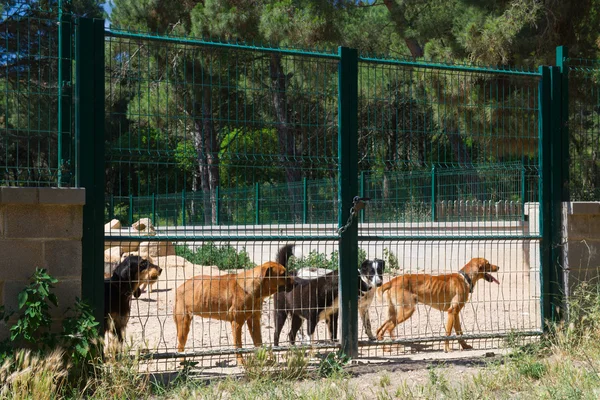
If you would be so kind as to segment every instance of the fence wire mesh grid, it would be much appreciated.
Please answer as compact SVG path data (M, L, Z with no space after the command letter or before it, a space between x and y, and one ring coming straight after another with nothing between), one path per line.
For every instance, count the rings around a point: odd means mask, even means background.
M568 116L569 138L569 188L571 201L597 201L600 197L600 158L597 150L600 146L600 135L598 129L598 111L600 87L599 83L600 73L600 65L598 60L582 59L575 58L563 60L568 66L568 91L563 95L568 99L569 105Z
M175 369L184 355L201 369L223 372L236 371L236 354L252 352L256 343L278 350L290 350L292 324L302 323L293 344L308 344L325 353L341 346L336 327L339 259L338 56L313 53L284 54L276 51L139 37L122 32L108 32L105 70L107 102L106 141L107 191L105 201L105 278L109 278L119 263L138 255L161 269L157 282L132 301L126 339L136 348L144 347L150 369ZM477 348L497 347L504 338L515 334L534 335L541 333L539 236L538 75L527 73L513 75L461 67L447 68L361 59L358 71L358 195L371 199L352 222L359 225L359 264L340 267L358 271L359 286L359 357L383 357L416 351L443 349L447 314L434 308L437 300L421 298L410 319L396 327L392 352L389 333L377 338L378 330L389 318L388 290L383 296L377 287L405 274L455 274L473 258L484 258L501 269L491 273L501 284L479 280L459 314L465 338ZM285 245L294 245L294 255L288 260L285 278L260 267L278 259L277 252ZM190 324L184 348L179 342ZM232 325L233 314L245 316ZM240 334L233 325L244 324ZM450 346L459 349L455 336ZM260 292L261 302L251 300Z
M0 65L0 129L2 133L0 143L0 185L9 186L74 186L75 145L72 125L73 105L71 93L73 48L71 38L73 25L70 13L52 2L42 4L30 1L4 2L0 8L0 47L2 54Z
M226 302L228 307L235 306L228 302L235 295L234 291L221 285L223 279L229 280L236 273L236 281L242 285L253 283L257 278L264 279L260 271L248 267L277 259L276 254L284 243L232 241L228 243L198 242L182 242L168 246L161 242L137 242L118 242L122 247L139 245L137 252L143 257L163 251L167 255L149 257L162 271L157 281L132 301L130 320L127 326L127 343L154 358L148 365L150 369L176 369L183 354L203 369L237 372L231 323L220 319L223 311L218 302ZM538 242L530 240L512 240L462 241L360 241L361 256L370 260L382 259L386 264L381 276L383 284L406 274L428 274L435 275L455 273L473 257L483 257L501 267L494 275L500 283L479 281L459 314L464 336L469 344L481 349L498 347L498 338L539 333L541 323ZM433 293L417 304L411 318L397 326L394 333L395 344L391 346L388 334L382 338L384 342L374 340L380 328L390 317L388 296L374 288L368 309L368 315L359 317L359 357L363 358L402 355L416 351L438 351L442 349L446 326L447 313L434 308L437 302ZM260 324L263 345L277 349L290 349L291 314L279 330L277 311L292 312L310 316L311 312L321 313L323 304L311 302L310 297L299 300L301 294L290 295L285 292L266 297L257 309L261 311ZM288 262L289 271L305 278L314 278L337 268L337 242L305 241L295 243L294 256ZM315 345L317 351L330 351L339 347L339 342L333 339L326 320L317 323L311 343L308 334L309 320L305 320L295 338L295 345ZM175 305L190 289L196 296L182 299L201 313L192 318L185 348L178 354L178 323L174 323L174 316L184 312ZM318 297L321 302L333 303L335 295L326 285L338 283L332 278L322 280L323 285L308 295ZM245 326L241 336L242 350L254 349L253 338ZM461 348L455 339L450 342L453 352ZM283 303L275 297L288 295L289 301ZM365 317L371 327L367 331Z

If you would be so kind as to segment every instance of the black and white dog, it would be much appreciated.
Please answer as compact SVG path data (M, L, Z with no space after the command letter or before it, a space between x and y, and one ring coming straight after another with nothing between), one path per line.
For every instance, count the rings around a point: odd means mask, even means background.
M312 268L306 268L296 272L295 284L293 290L278 292L274 298L274 318L275 322L274 345L278 346L282 328L289 314L291 318L291 328L289 334L290 344L295 344L296 335L302 326L304 320L307 321L308 338L312 341L318 321L325 320L329 330L331 340L336 340L337 334L339 307L339 271L320 270ZM365 331L370 340L377 339L372 332L369 314L369 307L374 298L377 287L381 286L383 282L382 276L385 264L383 260L377 259L373 260L364 260L359 270L358 302L359 314L362 320Z

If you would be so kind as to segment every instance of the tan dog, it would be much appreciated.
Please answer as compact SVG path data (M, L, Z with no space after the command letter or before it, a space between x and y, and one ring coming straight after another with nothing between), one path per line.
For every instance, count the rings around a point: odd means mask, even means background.
M242 327L246 322L255 347L262 346L262 337L260 323L264 298L274 295L281 287L291 288L293 284L293 277L287 274L286 269L288 258L292 255L293 245L286 245L281 248L277 255L277 262L267 262L253 269L236 274L230 274L219 276L196 276L188 280L177 289L174 310L174 318L177 329L178 343L178 351L183 352L185 347L193 315L221 320L230 321L232 325L234 348L242 348ZM243 363L243 356L238 353L237 358L238 363Z
M422 303L439 310L448 312L446 327L446 335L450 337L453 327L457 335L463 335L459 317L459 313L469 299L469 294L473 292L476 283L481 279L499 284L498 280L487 272L498 272L499 267L491 264L485 258L473 258L457 273L447 274L435 276L427 274L408 274L396 277L381 287L381 294L388 292L389 312L389 318L377 331L377 340L383 340L385 333L388 331L393 341L395 337L394 330L396 326L410 318L415 311L417 303ZM463 349L472 349L464 340L458 339ZM449 340L445 340L445 352L450 351Z

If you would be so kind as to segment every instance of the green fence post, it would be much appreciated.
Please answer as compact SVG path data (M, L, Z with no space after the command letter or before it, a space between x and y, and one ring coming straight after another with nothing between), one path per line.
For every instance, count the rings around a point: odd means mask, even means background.
M258 225L260 224L260 217L259 212L260 214L259 203L260 189L259 184L257 181L255 184L255 224Z
M80 139L81 165L80 183L86 190L85 194L86 202L83 208L82 267L82 299L92 306L96 320L100 323L99 330L103 332L104 288L104 226L105 188L104 165L105 161L104 146L104 101L96 101L104 98L104 20L96 20L81 18L77 27L76 45L76 136Z
M431 171L431 197L432 201L431 208L432 222L435 222L437 218L436 211L436 207L437 197L436 188L437 184L436 179L435 166L432 166Z
M550 157L551 173L549 177L551 197L550 201L551 213L551 233L552 237L550 255L549 271L551 300L552 301L553 319L557 319L563 317L556 314L555 310L565 310L564 303L564 276L562 250L561 246L562 238L562 204L564 192L564 171L568 169L568 164L565 165L565 159L569 159L563 152L562 121L562 75L560 67L550 67L552 102L551 100L550 135Z
M364 198L365 196L365 171L361 171L360 176L360 197ZM364 224L365 216L365 209L360 210L360 222Z
M216 215L216 225L220 225L220 202L219 197L220 199L220 193L219 186L216 186L215 191L216 201L215 199Z
M358 191L358 164L358 131L357 111L358 95L358 59L357 50L344 47L339 47L340 62L338 68L338 155L339 159L338 204L338 227L344 226L349 217L354 198ZM341 333L341 349L348 356L354 358L358 356L358 276L357 272L358 260L358 223L355 219L344 231L340 233L339 251Z
M59 65L58 70L58 100L57 143L57 185L60 187L65 185L70 187L71 173L74 168L71 151L65 158L65 152L66 144L69 144L68 148L72 148L72 137L65 141L64 134L71 132L71 98L72 64L72 29L70 16L63 13L63 1L58 0L58 17L59 21L58 28L58 61Z
M308 188L307 179L305 176L303 179L303 224L307 224L308 214Z
M181 203L182 215L182 226L186 227L185 208L186 197L185 193L185 189L186 188L182 189Z
M560 71L561 79L560 98L556 100L561 103L560 114L560 122L561 152L560 156L562 176L562 201L570 201L569 184L570 172L569 168L570 164L569 141L569 127L568 123L569 119L569 77L568 54L568 48L565 46L559 46L556 50L556 63Z
M111 220L115 218L114 209L114 195L115 194L111 193L110 198L110 202L109 206L110 212L110 218Z
M155 193L152 193L151 200L152 204L151 205L152 221L153 225L156 225L156 206L155 201L156 203Z
M526 180L525 167L524 165L521 169L521 220L524 221L525 219L525 211L526 191Z
M133 222L133 196L131 192L130 191L129 198L129 203L128 216L129 224L130 226Z
M539 186L540 199L539 210L539 226L541 236L540 251L540 294L542 326L544 330L548 329L545 320L552 317L552 288L551 284L552 278L552 266L551 253L552 241L551 178L551 108L552 104L551 93L552 87L551 83L550 68L545 67L539 67L541 75L539 86L539 110L538 123L540 139L540 151L539 164L540 175Z

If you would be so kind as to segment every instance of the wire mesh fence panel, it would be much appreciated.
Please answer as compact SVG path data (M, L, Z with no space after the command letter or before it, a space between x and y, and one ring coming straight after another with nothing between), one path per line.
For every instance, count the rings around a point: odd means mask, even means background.
M276 293L292 284L292 270L310 266L338 267L333 252L337 245L337 179L338 175L337 134L337 55L281 51L127 33L113 30L107 34L106 89L107 98L106 149L107 190L105 219L115 225L107 226L105 241L105 271L107 279L122 265L138 257L151 261L161 271L156 283L132 299L127 335L136 349L140 345L152 360L152 368L175 369L181 356L198 363L196 367L230 371L241 368L239 355L260 345L273 346L277 311L286 316L285 301L276 304ZM313 341L327 340L325 346L336 347L320 324L313 334ZM279 346L290 345L290 318L281 329ZM308 309L310 305L302 303L299 308ZM298 343L307 337L299 334Z
M600 72L600 64L598 60L578 59L568 59L568 101L569 105L568 116L569 142L569 188L571 201L583 201L598 200L600 196L600 160L598 156L598 149L600 145L600 136L598 128L598 109L600 88L599 84Z
M70 6L61 7L60 3L28 1L21 0L3 5L0 12L2 27L0 31L0 46L3 55L0 64L0 129L1 133L0 148L0 186L75 186L75 171L73 127L73 105L71 92L73 48L72 37L72 25Z
M369 259L381 259L385 262L384 283L371 305L371 322L377 341L373 340L367 329L360 331L362 356L378 356L387 352L402 353L418 350L497 347L503 339L514 334L537 335L543 331L540 304L539 216L538 211L540 172L538 115L540 110L538 99L539 76L534 72L497 71L449 65L404 62L400 60L381 60L363 57L359 67L359 166L363 195L371 200L364 211L359 231L359 245ZM469 339L456 341L460 334ZM452 337L449 348L445 340Z
M541 332L539 183L539 73L360 58L358 73L358 159L358 175L349 177L338 153L345 143L341 102L337 90L350 83L341 78L344 52L333 54L250 47L112 30L107 32L105 80L107 99L106 141L107 171L105 259L106 285L136 257L149 262L143 279L158 281L133 294L127 337L137 349L141 345L153 368L176 368L183 357L194 362L198 368L230 372L239 370L243 356L251 365L300 343L329 350L345 345L340 333L349 326L340 317L340 281L348 271L357 276L358 328L362 357L383 356L390 337L398 344L443 343L448 336L464 333L466 338L476 339L479 347L491 347L513 332L533 336ZM371 200L349 220L359 225L357 265L346 265L340 239L346 230L339 215L343 175L360 189L355 194ZM271 349L261 356L251 354L258 345Z

